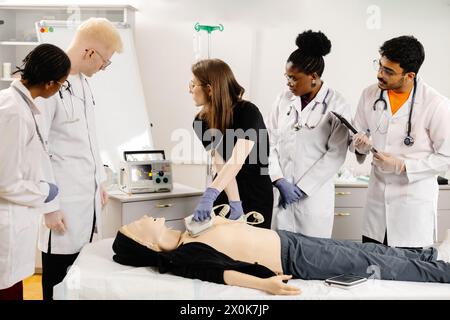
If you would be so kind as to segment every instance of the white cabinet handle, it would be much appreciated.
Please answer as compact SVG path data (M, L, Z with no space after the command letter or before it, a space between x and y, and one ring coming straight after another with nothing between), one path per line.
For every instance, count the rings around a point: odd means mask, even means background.
M351 195L351 192L337 192L334 194L339 195Z
M334 216L350 216L351 214L347 212L339 212L334 214L336 215Z
M158 204L154 207L159 208L167 208L172 207L172 204Z

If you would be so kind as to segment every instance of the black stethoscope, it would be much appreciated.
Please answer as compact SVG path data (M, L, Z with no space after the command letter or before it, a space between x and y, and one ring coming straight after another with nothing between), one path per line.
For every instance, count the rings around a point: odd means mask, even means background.
M311 110L306 120L305 125L308 129L313 129L320 123L328 108L328 104L326 100L329 94L330 90L328 89L324 98L322 102L321 103L323 106L321 116L315 125L310 126L308 123L311 115L314 111L316 107L321 102L316 101ZM288 117L294 108L296 112L296 121L293 127L295 131L296 131L300 130L303 126L299 123L299 113L295 106L291 105L287 113Z
M413 137L411 136L412 124L412 117L413 109L415 101L415 96L416 92L417 84L416 78L414 78L414 82L412 98L411 101L409 114L407 126L407 134L403 141L406 146L413 146L414 142L415 142ZM383 104L383 112L387 112L387 101L385 100L383 95L385 90L381 90L379 98L374 102L373 106L373 110L376 111L376 105L380 102L384 103Z
M82 101L84 104L85 102L85 98L78 97L74 92L72 86L69 81L67 81L68 85L66 90L69 94L70 103L71 107L71 116L69 115L69 111L63 96L63 90L59 90L59 95L63 105L66 115L67 120L63 122L66 123L72 123L76 122L80 120L79 118L75 118L75 110L74 106L73 97L75 97ZM89 83L85 77L84 80L86 83L90 93L93 106L95 106L95 100L90 86ZM83 96L85 97L85 90L83 84L82 86L83 92ZM80 77L82 77L81 74Z

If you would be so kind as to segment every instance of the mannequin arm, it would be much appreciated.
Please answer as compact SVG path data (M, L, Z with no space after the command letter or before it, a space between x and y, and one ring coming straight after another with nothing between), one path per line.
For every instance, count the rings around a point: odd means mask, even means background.
M301 291L298 287L291 286L283 282L283 280L289 280L293 276L283 275L279 275L268 278L261 278L250 275L236 271L232 270L225 270L224 273L224 280L225 284L255 289L261 290L275 295L297 295L301 293Z

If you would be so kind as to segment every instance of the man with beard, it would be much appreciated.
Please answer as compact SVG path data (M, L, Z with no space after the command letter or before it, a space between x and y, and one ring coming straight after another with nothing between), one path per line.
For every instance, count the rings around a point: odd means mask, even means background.
M423 45L413 36L401 36L386 41L379 50L381 57L376 63L378 83L368 87L362 93L354 120L355 125L360 131L353 136L352 144L359 162L363 162L367 154L373 152L373 160L363 223L363 242L381 242L390 246L416 248L432 245L436 237L436 223L438 192L437 175L450 169L450 104L449 100L425 83L417 74L424 60L425 55Z

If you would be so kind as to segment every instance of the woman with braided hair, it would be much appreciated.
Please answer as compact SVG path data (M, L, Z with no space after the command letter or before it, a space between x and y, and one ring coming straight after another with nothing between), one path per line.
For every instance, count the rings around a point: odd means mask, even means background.
M50 98L60 90L70 71L71 63L65 52L52 44L43 44L38 46L24 58L24 66L15 72L20 73L21 79L14 80L8 89L0 91L0 300L8 299L23 300L22 280L34 273L39 213L54 211L58 189L55 184L45 181L44 168L50 166L48 154L36 118L40 113L35 104L35 98Z
M342 95L330 87L322 78L325 65L323 57L331 51L331 42L323 33L309 30L298 35L296 42L298 48L292 52L287 61L285 71L288 88L279 95L273 108L267 124L270 140L269 174L276 189L274 200L275 204L273 213L272 228L302 233L309 236L330 238L334 220L334 187L333 178L345 160L348 144L348 131L331 112L332 110L350 120L351 108Z

